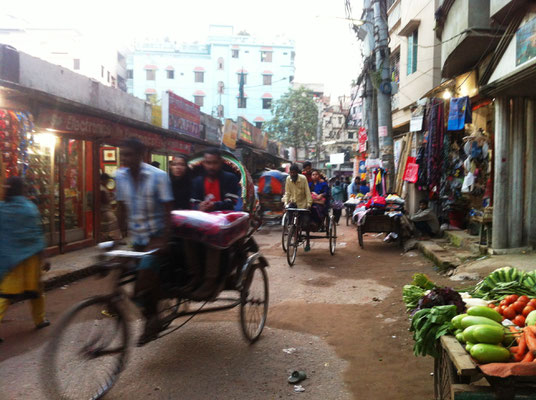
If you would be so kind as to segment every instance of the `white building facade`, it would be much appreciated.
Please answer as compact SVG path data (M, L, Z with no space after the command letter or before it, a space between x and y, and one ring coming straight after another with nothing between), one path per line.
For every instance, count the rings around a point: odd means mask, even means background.
M148 41L137 44L127 60L127 86L129 92L140 98L158 102L164 92L170 91L199 105L202 112L221 119L243 117L258 126L271 118L271 104L291 88L295 70L294 64L295 50L293 41L285 39L262 40L244 33L235 34L232 26L211 26L210 35L205 43L182 44L171 41ZM240 102L239 95L241 73L244 77L244 100Z

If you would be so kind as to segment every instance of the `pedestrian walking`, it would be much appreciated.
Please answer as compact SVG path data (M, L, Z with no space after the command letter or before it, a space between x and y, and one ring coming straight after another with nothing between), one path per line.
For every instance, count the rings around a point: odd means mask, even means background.
M0 321L1 321L9 305L14 301L22 299L31 299L30 303L33 320L36 328L41 329L51 324L45 317L45 310L44 289L41 280L41 271L50 269L50 265L44 261L43 254L45 244L40 213L34 203L25 197L24 181L18 177L10 177L7 182L4 202L0 202L0 261Z
M170 164L170 177L174 201L174 210L183 210L191 208L191 199L192 185L191 172L188 165L186 156L181 155L173 158Z
M331 206L333 210L333 214L336 222L338 224L341 216L344 205L344 194L345 192L340 180L337 179L334 184L331 190L331 194L332 198Z

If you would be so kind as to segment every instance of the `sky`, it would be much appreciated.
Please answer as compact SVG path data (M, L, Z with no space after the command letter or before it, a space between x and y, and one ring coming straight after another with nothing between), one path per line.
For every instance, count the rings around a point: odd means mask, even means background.
M296 47L296 68L295 81L302 83L321 83L325 85L325 92L333 97L350 93L351 82L359 76L360 58L360 46L345 17L345 0L155 0L149 1L127 0L46 0L19 0L4 3L1 12L26 20L29 25L36 27L75 28L86 34L118 43L128 44L137 38L152 37L168 37L179 42L202 41L206 35L210 24L234 25L235 33L244 30L252 35L267 38L282 35L295 41ZM360 18L359 0L353 0L354 8L352 18Z

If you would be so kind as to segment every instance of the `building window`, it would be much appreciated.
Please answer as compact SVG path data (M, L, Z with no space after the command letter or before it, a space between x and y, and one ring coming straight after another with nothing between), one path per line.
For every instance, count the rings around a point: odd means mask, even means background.
M263 122L255 122L255 124L256 128L261 129L262 129Z
M243 82L245 86L247 83L247 73L238 73L237 76L237 81L240 86L241 82L241 77L243 74Z
M239 50L237 49L233 49L232 52L232 58L239 58Z
M261 62L272 62L272 51L261 51Z
M133 71L132 69L128 69L127 72L127 79L133 79Z
M218 64L217 69L219 70L223 70L224 68L224 60L221 56L219 59L218 57L217 64Z
M391 65L391 78L393 83L399 84L400 80L400 52L396 51L392 56L390 61Z
M354 137L354 132L348 132L348 139L353 139Z
M272 75L263 75L263 85L272 85Z
M238 100L238 108L242 108L243 109L247 108L247 98L242 98L241 100L240 96L237 100Z
M289 83L292 83L294 80L294 76L290 76L289 79Z
M223 118L224 116L224 106L220 104L220 105L217 106L217 112L218 118Z
M167 75L167 79L174 79L174 70L167 70L166 73Z
M204 72L199 72L197 71L193 73L195 74L194 81L197 83L203 83L204 81Z
M111 79L111 76L110 71L107 71L107 82L109 83Z
M101 77L104 78L104 70L105 72L104 66L101 66Z
M154 104L155 104L156 100L156 94L146 94L146 101L151 103Z
M223 81L219 81L218 84L218 90L217 88L218 94L223 94L224 92L224 83Z
M152 69L148 69L147 71L146 69L146 80L150 81L154 81L156 78L156 71Z
M291 62L293 63L295 59L295 51L292 51L291 54Z
M272 104L272 99L262 99L263 109L270 109Z
M79 70L80 68L80 59L74 59L73 62L73 69L75 70Z
M199 106L202 107L203 107L204 103L204 96L194 96L194 103Z
M408 36L408 47L407 70L407 75L410 75L416 72L417 68L418 33L418 29L417 28L413 33Z
M116 81L115 77L112 76L111 79L111 85L112 87L116 87Z

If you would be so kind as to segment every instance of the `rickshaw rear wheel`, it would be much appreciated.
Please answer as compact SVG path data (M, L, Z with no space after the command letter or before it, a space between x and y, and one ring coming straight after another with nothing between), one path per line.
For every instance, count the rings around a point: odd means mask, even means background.
M329 239L329 250L331 255L335 255L336 245L336 239L337 235L336 230L336 223L334 219L334 218L333 214L329 219L328 235Z
M242 332L246 340L251 344L257 341L261 334L265 325L268 311L269 295L269 289L268 278L265 266L259 263L255 263L247 272L245 283L241 292L240 317Z

